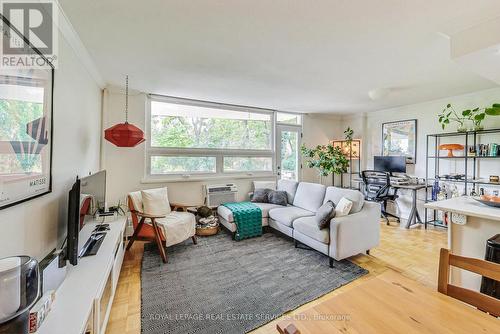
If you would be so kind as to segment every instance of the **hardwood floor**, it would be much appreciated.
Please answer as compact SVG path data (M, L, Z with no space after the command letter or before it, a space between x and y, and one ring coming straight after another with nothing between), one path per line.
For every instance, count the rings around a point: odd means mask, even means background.
M291 312L292 314L345 291L390 269L394 270L412 279L434 288L437 286L437 278L439 254L439 249L447 245L447 232L443 229L430 227L427 231L421 226L408 230L404 229L394 222L389 226L381 222L381 244L376 248L371 250L369 255L360 255L350 258L353 262L369 270L369 274L323 296ZM107 334L140 334L140 310L141 298L140 269L143 250L143 242L135 242L130 251L126 252L107 328ZM264 334L276 334L276 324L278 319L259 328L251 333Z

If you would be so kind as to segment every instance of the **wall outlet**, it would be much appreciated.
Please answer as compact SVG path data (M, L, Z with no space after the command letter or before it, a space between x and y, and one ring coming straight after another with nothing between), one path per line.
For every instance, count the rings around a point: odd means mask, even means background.
M465 225L467 222L467 216L462 214L456 213L452 212L454 213L451 213L451 217L452 223L454 223L460 225Z

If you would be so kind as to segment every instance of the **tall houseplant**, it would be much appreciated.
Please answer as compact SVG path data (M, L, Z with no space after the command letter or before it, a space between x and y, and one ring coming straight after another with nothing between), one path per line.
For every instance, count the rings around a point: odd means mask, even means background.
M318 145L313 148L307 148L304 144L301 148L301 152L305 159L306 163L309 168L313 168L318 171L320 178L320 183L322 182L322 178L334 174L341 174L347 172L349 165L349 161L342 151L341 147L334 147L332 143L327 144L329 145Z

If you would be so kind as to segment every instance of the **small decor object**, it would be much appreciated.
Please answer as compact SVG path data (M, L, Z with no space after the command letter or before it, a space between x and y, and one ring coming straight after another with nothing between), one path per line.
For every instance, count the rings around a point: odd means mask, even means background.
M29 317L29 310L37 300L39 293L39 271L38 262L34 259L27 256L17 256L0 259L0 333L28 333Z
M479 202L488 206L500 208L500 197L496 196L484 195L480 195L482 196L471 197L475 200Z
M128 87L128 74L126 77L126 84L125 117L125 123L120 123L109 128L105 130L105 139L109 141L115 145L119 147L133 147L145 141L144 132L133 124L128 123L128 98L129 94Z
M415 164L416 160L417 120L413 119L411 120L407 120L384 123L382 125L382 136L383 140L382 145L382 156L406 156L406 160L407 164Z
M500 181L500 179L498 175L492 175L489 177L489 181L493 183L499 183Z
M439 146L439 150L448 150L447 158L448 157L454 157L453 152L455 150L463 150L464 148L464 146L460 144L442 144L440 145Z
M322 178L332 174L340 174L348 172L349 160L343 152L341 147L335 147L332 142L327 145L319 145L314 148L307 148L304 144L301 148L301 152L306 160L306 163L309 168L313 168L317 170L319 174L321 183Z

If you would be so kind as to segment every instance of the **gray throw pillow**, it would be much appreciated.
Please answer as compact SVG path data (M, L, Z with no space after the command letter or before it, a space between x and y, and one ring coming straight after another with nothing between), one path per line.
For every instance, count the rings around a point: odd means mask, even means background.
M257 188L259 189L255 189L253 195L251 199L251 202L262 203L269 203L268 196L268 194L273 190L269 189Z
M268 199L269 203L270 203L283 206L287 206L287 193L284 191L270 191L268 195Z
M315 216L315 220L319 228L322 229L329 227L330 221L335 215L335 205L333 202L329 200L320 207L317 211Z

